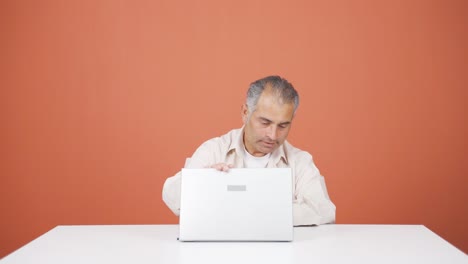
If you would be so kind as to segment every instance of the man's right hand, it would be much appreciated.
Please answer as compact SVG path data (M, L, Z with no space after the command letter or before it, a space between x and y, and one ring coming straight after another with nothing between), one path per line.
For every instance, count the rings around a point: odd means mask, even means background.
M210 167L210 168L214 168L220 171L224 171L225 172L229 171L230 168L233 168L233 165L231 164L221 163L217 163L219 164L215 164L211 166Z

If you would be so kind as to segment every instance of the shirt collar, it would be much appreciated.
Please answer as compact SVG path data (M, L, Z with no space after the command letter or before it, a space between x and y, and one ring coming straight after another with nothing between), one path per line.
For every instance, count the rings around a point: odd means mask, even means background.
M244 157L244 147L243 138L245 125L242 128L238 130L239 132L238 134L234 136L230 146L228 150L228 153L235 151L238 156ZM284 145L286 141L281 145L280 145L275 151L271 153L270 160L271 160L276 164L282 159L287 164L288 164L288 160L286 154L284 150Z

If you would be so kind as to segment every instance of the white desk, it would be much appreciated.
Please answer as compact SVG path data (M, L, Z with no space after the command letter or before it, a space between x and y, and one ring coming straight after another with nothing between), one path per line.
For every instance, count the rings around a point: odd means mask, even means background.
M121 226L58 226L1 260L0 264L27 263L69 264L78 263L187 263L217 263L238 263L242 264L253 263L259 264L264 263L305 263L309 264L320 263L421 263L428 264L435 263L468 264L468 256L423 226L417 225L327 225L316 227L303 227L295 228L294 242L180 242L176 240L178 233L178 225L123 225Z

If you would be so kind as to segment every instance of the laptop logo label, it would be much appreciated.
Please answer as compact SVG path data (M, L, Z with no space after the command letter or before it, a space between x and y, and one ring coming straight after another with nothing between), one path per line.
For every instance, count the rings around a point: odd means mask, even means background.
M227 191L246 191L246 185L227 185Z

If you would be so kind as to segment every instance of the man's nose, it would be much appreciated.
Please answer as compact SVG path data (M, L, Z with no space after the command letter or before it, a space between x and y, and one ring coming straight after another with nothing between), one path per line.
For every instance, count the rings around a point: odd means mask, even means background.
M267 136L272 140L276 140L277 138L277 127L274 125L270 125L267 132Z

